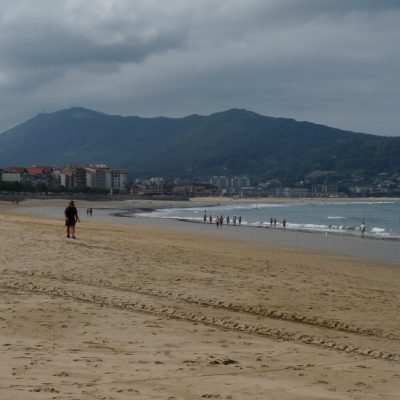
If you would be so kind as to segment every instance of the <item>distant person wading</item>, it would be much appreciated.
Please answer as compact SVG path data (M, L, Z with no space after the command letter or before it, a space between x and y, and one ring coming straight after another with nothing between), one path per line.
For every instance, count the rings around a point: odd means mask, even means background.
M365 221L363 221L360 227L361 235L362 238L366 237L365 236L366 226L364 222Z

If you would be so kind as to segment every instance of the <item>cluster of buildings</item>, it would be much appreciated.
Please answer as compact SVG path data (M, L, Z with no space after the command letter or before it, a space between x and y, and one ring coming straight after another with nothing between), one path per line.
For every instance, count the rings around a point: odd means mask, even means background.
M286 186L276 179L264 183L260 182L251 185L250 179L245 176L238 177L220 176L211 177L209 181L212 186L214 195L231 195L243 197L265 197L294 198L317 197L321 198L328 197L345 197L352 196L356 197L377 196L400 196L400 174L390 174L382 173L373 179L367 179L363 177L354 177L346 181L339 181L336 183L329 183L317 184L310 181L302 181L291 187Z
M356 174L346 179L340 179L333 183L315 183L315 180L307 179L298 182L292 186L286 186L282 181L275 179L265 182L250 182L250 178L246 176L214 176L208 179L211 186L211 191L213 195L230 195L244 197L282 197L286 198L317 197L321 198L328 197L365 197L400 196L400 173L390 173L382 172L373 177Z
M311 185L308 187L287 187L281 186L277 181L273 186L270 182L266 184L259 183L255 185L252 185L249 176L235 176L231 177L227 176L212 176L209 181L213 188L217 189L217 194L222 195L236 195L242 197L322 197L335 196L339 195L338 189L337 185Z
M362 174L358 174L352 177L352 181L348 183L349 190L349 194L353 196L362 196L366 197L371 196L400 196L400 173L391 173L381 172L372 178L363 176Z
M164 196L164 195L181 197L204 196L213 194L213 191L210 185L202 183L188 182L182 182L176 181L172 183L167 181L161 177L154 177L132 185L130 192L135 195L144 196Z
M245 176L236 176L232 177L226 176L212 176L209 181L211 186L215 189L213 194L224 195L232 195L242 197L283 197L287 198L314 197L333 197L344 196L344 193L340 192L337 184L322 184L306 185L302 184L296 187L283 187L279 181L263 183L259 183L252 185L249 177Z
M345 193L339 191L337 185L312 185L309 187L278 187L272 188L266 187L261 184L255 187L247 188L242 189L240 195L246 197L266 197L289 198L323 197L341 197L345 196Z
M112 193L126 193L128 188L128 178L126 170L113 168L103 164L91 164L85 167L77 166L68 166L64 168L58 168L46 166L16 167L11 167L0 169L0 182L18 183L25 186L38 187L44 187L48 190L58 190L64 188L70 190L80 190L89 188L97 190L101 190L108 191Z
M276 179L264 183L260 182L253 184L248 176L213 176L201 182L193 182L168 181L161 177L153 177L149 179L138 181L133 184L128 184L128 176L125 170L111 167L104 164L90 164L84 167L78 166L68 166L64 168L58 168L46 166L12 167L0 169L0 183L17 183L24 188L34 188L38 191L61 191L65 190L78 192L88 190L99 191L114 194L128 194L138 196L174 196L181 197L204 196L271 197L283 197L287 198L300 197L333 197L356 196L385 196L400 195L400 174L389 175L385 173L380 174L370 181L361 176L357 176L347 181L340 181L336 184L313 184L310 180L302 181L292 187L286 187L283 183Z
M176 179L173 183L165 181L162 177L155 177L141 182L137 185L133 187L134 193L140 195L167 195L191 197L191 196L230 195L240 195L247 188L251 188L250 178L246 176L213 176L208 179L208 181L200 182L181 182Z

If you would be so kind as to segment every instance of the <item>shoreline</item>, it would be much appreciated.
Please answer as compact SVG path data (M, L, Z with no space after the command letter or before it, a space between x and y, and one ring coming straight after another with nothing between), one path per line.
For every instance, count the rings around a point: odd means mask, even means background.
M225 227L229 227L238 228L245 227L257 229L262 229L277 230L310 234L314 233L326 236L329 235L335 235L340 236L360 238L360 234L354 234L349 232L331 231L327 232L320 230L315 230L303 228L295 228L287 227L284 229L280 226L275 227L271 227L267 225L261 225L245 224L239 225L227 224L229 225L224 224ZM395 242L400 241L400 237L395 237L373 236L366 233L363 239L368 240L389 241L393 241ZM198 221L193 219L185 218L170 218L174 220L179 221L186 223L205 224L201 221ZM116 212L115 216L123 218L130 216L120 215ZM207 222L206 221L205 225L214 225L216 224ZM132 213L135 214L135 212Z
M346 236L344 237L360 238L360 233L353 233L345 231L337 231L333 230L327 231L315 229L299 228L294 228L289 225L284 230L281 225L274 227L269 226L268 223L260 224L250 224L246 223L234 225L233 223L227 224L225 222L224 226L230 228L239 228L244 227L258 229L266 229L286 231L303 233L318 234L326 236L329 235ZM133 208L124 210L122 209L117 212L112 212L109 214L117 218L139 218L143 219L152 217L141 217L139 214L143 212L150 213L156 212L163 208L155 208L151 209L143 208ZM196 224L214 226L215 222L210 223L209 221L205 222L199 219L192 219L183 217L157 218L154 219L170 221L178 221L184 223ZM392 237L373 235L366 233L362 239L385 241L392 241L396 242L400 241L400 237ZM207 208L211 208L214 206L207 206Z
M224 227L229 227L236 228L243 227L263 229L283 230L294 232L313 233L324 235L334 235L350 237L361 237L360 233L351 233L355 231L349 231L329 230L329 225L327 230L320 229L294 228L288 224L285 230L283 228L280 222L276 227L271 227L267 221L263 223L242 223L241 225L232 223L228 224L224 223ZM148 218L137 215L144 212L151 214L163 209L164 208L128 208L126 209L122 209L117 212L110 213L110 215L120 218ZM187 223L210 225L215 225L214 221L210 223L208 220L204 222L200 219L180 217L156 217L156 219L163 220L172 220ZM379 240L386 241L400 241L400 236L391 236L373 235L369 233L365 233L363 239ZM214 206L203 206L211 210ZM166 208L177 208L175 207L163 207Z
M123 213L132 213L140 207L124 208L119 204L112 204L120 207L104 207L103 203L97 204L91 203L95 208L94 218L87 217L80 212L81 221L99 223L105 222L117 225L138 225L158 228L169 231L198 234L204 236L229 239L271 247L275 247L284 251L298 250L318 254L325 254L335 256L345 256L366 261L387 264L396 267L400 265L400 251L399 240L377 239L368 237L362 238L355 235L331 234L324 234L323 232L311 231L304 232L300 230L269 228L254 227L245 225L240 226L226 225L222 228L216 228L215 224L191 223L173 219L165 219L141 217L134 213L132 217L111 216L112 210L118 210ZM34 214L29 207L8 208L11 213L33 215L39 215L54 218L62 218L62 209L47 207L42 202L42 207L36 207ZM155 206L148 204L147 212ZM86 205L82 205L78 209L84 209Z
M215 224L187 223L176 220L168 220L136 217L139 223L164 229L186 233L194 233L215 238L221 238L259 245L283 251L301 251L307 253L343 257L343 256L365 261L372 263L385 264L395 267L400 266L400 248L398 240L375 240L371 238L363 238L354 236L330 234L326 235L319 232L307 232L278 229L263 229L246 226L226 226L216 229Z

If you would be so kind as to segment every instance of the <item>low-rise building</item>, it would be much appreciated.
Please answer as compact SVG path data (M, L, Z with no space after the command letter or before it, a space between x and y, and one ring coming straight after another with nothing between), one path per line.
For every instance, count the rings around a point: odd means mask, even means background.
M337 195L338 193L338 186L335 184L320 184L316 185L312 185L311 190L311 194L314 196L323 196L321 197L328 196Z
M140 183L138 186L140 196L141 195L163 195L164 193L164 188L165 182L163 178L158 177L154 177Z
M211 194L210 187L207 185L198 184L194 183L188 183L184 184L177 184L173 186L172 190L172 194L176 195L187 196L196 196L196 195L200 196L209 195Z
M22 167L9 167L4 169L3 169L1 174L3 183L4 182L10 182L23 183L26 173L26 169Z
M309 196L309 190L306 188L291 188L288 187L284 188L280 188L272 189L271 192L273 196L278 197L284 197L288 198L293 197L305 197Z
M26 169L27 173L24 180L24 183L34 186L42 185L48 188L54 188L55 180L52 173L54 168L47 166L31 166Z

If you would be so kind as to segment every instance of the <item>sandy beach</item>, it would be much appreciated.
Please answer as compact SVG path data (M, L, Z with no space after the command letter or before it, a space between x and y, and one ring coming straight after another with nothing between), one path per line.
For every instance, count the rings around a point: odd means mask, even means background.
M169 223L137 219L132 223L112 223L81 215L82 222L77 226L78 240L65 238L62 214L58 219L15 212L8 204L0 203L0 307L0 347L2 362L0 368L0 399L247 399L341 399L400 399L400 327L398 321L400 298L400 269L397 262L398 243L386 244L377 240L335 242L333 238L325 246L312 236L295 232L282 246L281 232L268 232L268 239L253 228L253 237L227 230L218 233L199 224ZM365 246L365 250L355 251L356 246ZM47 204L30 202L27 206Z

